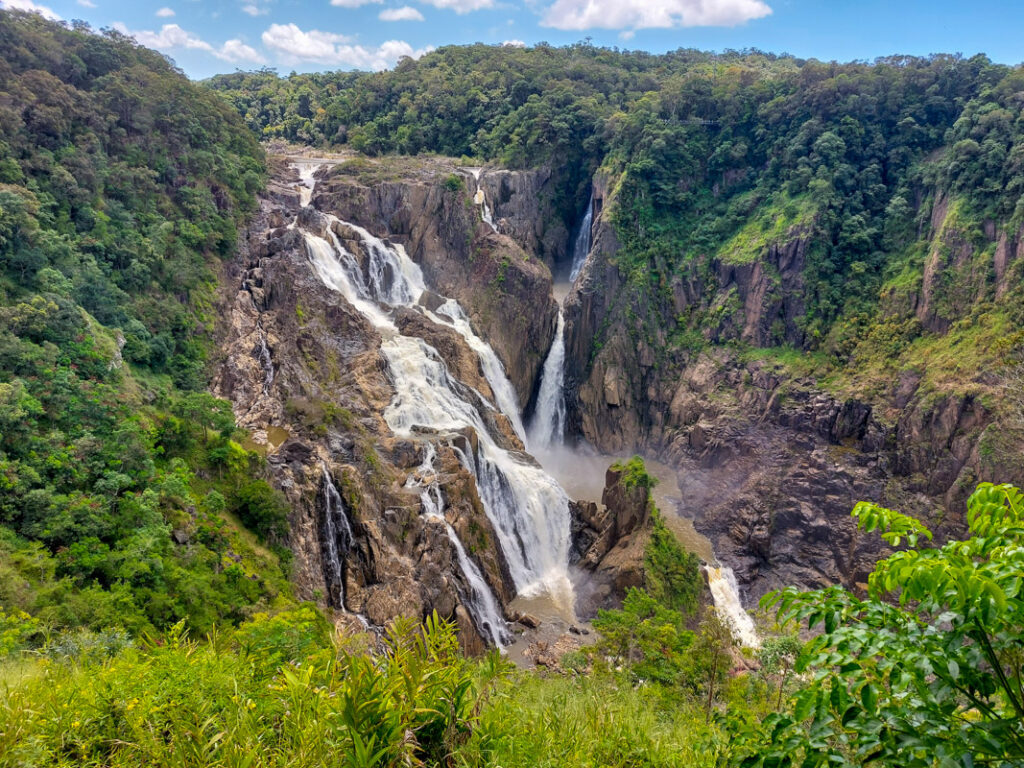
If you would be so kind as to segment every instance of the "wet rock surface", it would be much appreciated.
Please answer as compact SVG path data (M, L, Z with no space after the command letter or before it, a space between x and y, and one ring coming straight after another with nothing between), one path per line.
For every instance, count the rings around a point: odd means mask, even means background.
M420 487L407 488L424 456L421 442L395 437L382 416L395 394L381 351L381 333L339 293L328 289L313 271L301 232L287 226L296 219L313 233L326 234L327 220L310 208L300 209L299 196L287 178L271 185L258 213L242 236L238 256L224 268L219 306L221 345L214 391L232 402L239 425L253 432L254 448L267 454L272 483L283 492L291 507L289 545L294 555L294 580L298 596L323 602L343 615L357 614L371 624L382 626L398 616L425 617L433 610L456 621L468 652L481 653L486 644L464 600L470 589L456 559L444 522L457 533L500 605L507 605L515 590L492 525L484 511L472 475L464 468L452 445L472 453L476 435L430 436L439 447L434 466L444 505L444 521L424 515ZM436 348L459 385L486 401L494 399L476 355L459 335L412 309L400 309L393 319L404 335L419 337ZM534 310L518 316L530 331L506 332L509 359L533 355L523 342L527 336L542 337L550 301L550 275L541 262L527 259L520 249L515 255L522 264L507 267L506 301L529 303L523 294L510 293L514 285L536 300ZM328 523L328 483L336 489L354 538L342 557L334 555L325 538L337 534ZM523 448L506 417L491 408L491 432L512 449ZM480 245L481 253L500 254L520 248L513 240L490 233L482 237L499 241ZM444 283L447 287L478 285L488 277L463 270ZM496 327L515 329L514 319L502 317L500 302L488 321ZM378 219L355 211L338 211L352 215L354 224L371 227ZM352 234L337 226L332 231L358 255ZM477 245L477 221L456 235ZM418 256L437 259L439 251L423 247ZM419 213L424 222L437 211ZM416 200L416 192L401 197Z

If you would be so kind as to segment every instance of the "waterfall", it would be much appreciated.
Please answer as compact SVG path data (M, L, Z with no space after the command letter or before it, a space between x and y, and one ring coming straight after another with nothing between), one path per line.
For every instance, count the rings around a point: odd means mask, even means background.
M262 387L262 394L267 395L273 382L274 376L274 368L269 348L267 344L265 331L260 326L259 331L259 344L258 357L262 369L264 373L264 379Z
M752 618L743 607L740 599L739 588L732 570L724 566L710 566L706 567L709 586L716 609L732 631L734 636L746 647L758 648L761 644Z
M592 216L594 200L592 191L573 248L570 277L570 282L574 282L585 263L591 247Z
M505 373L504 368L492 347L477 335L473 330L469 320L459 304L449 298L433 312L426 312L433 319L450 325L463 336L470 348L477 354L486 379L491 387L498 409L508 416L518 436L525 440L525 432L518 406L518 398L514 388Z
M401 335L387 312L390 306L414 306L424 290L422 273L401 248L390 247L361 228L340 222L358 234L367 252L367 279L360 281L359 265L329 230L333 243L308 232L303 232L313 268L326 286L342 293L382 334L381 351L396 393L383 416L394 434L412 438L420 426L447 433L473 428L479 440L475 456L460 456L475 476L485 510L495 530L519 595L550 594L554 601L571 613L574 595L568 573L569 523L568 498L557 482L529 457L507 450L491 432L481 410L492 406L452 377L437 351L420 338ZM501 408L521 433L522 427L511 383L490 347L473 332L459 304L450 299L430 315L458 331L470 347L478 350L484 372Z
M322 164L302 163L296 163L294 166L298 172L300 179L300 205L304 207L310 204L315 185L314 173L322 167Z
M324 509L323 518L323 542L325 579L329 593L329 603L336 605L339 609L345 610L344 575L343 571L344 561L354 542L353 532L344 508L343 501L334 483L326 464L322 464Z
M445 527L449 539L455 550L460 569L469 587L469 594L461 596L480 634L491 641L494 646L500 648L508 644L511 638L497 600L475 562L469 557L455 531L444 518L444 502L434 465L436 450L433 444L427 443L425 447L425 458L418 471L419 479L411 475L405 487L423 486L421 497L425 517L440 521ZM428 472L431 477L428 482Z
M492 230L497 233L498 231L494 222L492 214L487 202L484 190L479 184L480 177L482 169L478 167L474 167L469 169L477 183L477 189L474 195L473 200L474 204L482 208L481 216L483 221L489 225Z
M563 310L559 306L555 337L543 366L534 416L529 435L529 443L531 450L545 450L561 443L564 439L566 416L566 406L564 386L565 346L564 329L565 324Z
M555 336L543 366L529 439L530 449L536 451L549 451L560 446L564 440L567 409L565 395L565 364L566 358L564 314L560 305L558 313ZM591 246L591 229L593 205L593 196L592 192L573 246L570 282L576 279L585 262Z

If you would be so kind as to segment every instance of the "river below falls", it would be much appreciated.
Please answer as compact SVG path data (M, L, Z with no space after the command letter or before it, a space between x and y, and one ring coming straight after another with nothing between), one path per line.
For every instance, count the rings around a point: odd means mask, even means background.
M550 474L560 483L570 497L575 500L591 500L600 503L605 483L606 470L614 462L627 460L631 456L612 456L573 450L562 445L549 450L536 452L535 456L545 469ZM656 505L661 513L666 525L675 535L682 546L689 551L693 552L706 563L712 564L716 562L710 541L695 530L692 520L679 512L682 497L676 473L671 467L648 457L644 457L646 468L658 481L652 493Z

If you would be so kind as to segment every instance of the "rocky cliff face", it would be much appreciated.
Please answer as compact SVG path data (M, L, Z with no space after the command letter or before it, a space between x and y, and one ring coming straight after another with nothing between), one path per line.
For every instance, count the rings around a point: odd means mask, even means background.
M631 292L615 261L620 246L606 215L595 219L592 255L566 302L570 423L592 444L607 453L646 452L678 468L684 511L712 541L719 559L734 568L750 603L767 590L789 585L860 584L881 552L876 536L859 537L849 513L856 500L869 499L924 517L942 530L959 525L963 499L978 480L1015 477L1021 473L1013 466L994 467L983 445L994 437L991 382L982 380L948 392L922 386L922 375L910 371L893 381L875 382L871 395L842 397L826 391L767 356L740 355L724 345L735 339L759 348L787 343L799 349L805 342L798 320L803 313L803 274L812 232L796 227L751 260L695 264L654 295ZM939 334L947 329L955 307L969 306L975 297L1003 293L1020 249L1017 240L991 230L993 279L955 223L956 210L940 197L933 210L933 246L916 294L886 297L881 312L896 315L912 312L925 327ZM690 352L672 336L678 318L698 312L705 319L701 332L711 351ZM595 179L595 200L606 212L615 204L611 179Z
M380 332L336 292L327 289L311 268L301 232L286 225L298 217L301 229L338 239L365 271L370 260L358 228L405 248L434 291L457 299L506 367L520 407L528 404L552 339L555 318L550 265L565 263L568 232L545 207L545 172L474 171L440 160L375 164L364 160L319 173L313 208L302 209L295 189L273 184L225 279L223 356L216 386L268 456L278 485L290 499L298 591L381 624L398 614L421 615L433 609L459 620L468 646L483 647L464 598L471 591L442 523L423 514L423 488L438 484L447 520L503 607L514 595L513 581L472 477L459 457L475 454L473 430L440 439L433 473L422 474L423 441L395 437L382 416L396 392L382 355ZM862 396L829 392L770 354L738 353L731 339L756 347L806 344L801 325L804 269L813 231L795 226L754 258L695 264L652 293L632 291L616 260L620 246L606 214L615 204L612 179L597 177L594 190L593 249L566 302L566 376L570 429L609 455L640 450L678 469L683 511L711 541L719 558L734 569L749 602L773 587L860 583L881 551L875 536L859 537L848 512L856 501L867 498L922 516L943 530L961 524L954 511L978 479L1018 479L1014 468L993 465L994 413L983 379L972 389L938 392L911 369ZM933 213L934 244L915 290L883 297L882 311L943 331L953 301L948 274L960 275L972 294L998 295L1020 273L1021 238L991 231L991 277L956 225L956 208L939 200ZM576 502L572 562L589 574L581 603L584 613L609 604L641 579L647 504L626 497L610 474L604 506ZM452 328L429 319L443 299L429 291L417 307L391 313L399 334L426 340L465 391L493 404L495 397L476 352ZM353 538L339 566L329 551L331 488L338 491ZM488 433L510 451L523 447L511 423L496 410L486 408ZM700 312L705 344L690 348L678 338L676 319Z
M223 344L214 392L232 401L239 425L252 431L257 447L267 453L275 485L285 493L291 506L291 546L294 556L297 593L381 626L400 614L421 617L433 610L458 620L464 642L471 651L483 649L480 627L476 626L464 600L471 590L442 521L423 514L423 488L436 482L443 500L445 520L460 538L498 602L505 606L515 594L510 572L471 475L456 454L474 455L475 433L440 438L431 476L420 476L426 443L395 437L382 416L396 393L381 355L381 333L339 293L328 289L314 271L301 230L326 236L328 228L362 264L367 260L355 232L300 204L299 194L291 184L273 183L243 238L240 256L225 268L220 309ZM434 286L462 300L477 324L502 342L495 344L509 371L521 370L516 383L521 398L527 398L554 324L550 273L540 260L530 257L515 241L482 225L477 211L435 177L367 186L344 179L324 179L316 206L407 245ZM394 322L402 334L423 339L436 350L460 385L489 401L494 400L477 355L458 333L409 308L394 313ZM488 406L491 434L513 450L523 448L507 418Z

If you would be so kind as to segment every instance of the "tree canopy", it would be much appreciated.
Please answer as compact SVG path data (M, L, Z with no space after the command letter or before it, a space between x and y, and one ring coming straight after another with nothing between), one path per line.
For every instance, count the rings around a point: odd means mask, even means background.
M234 423L228 404L204 394L213 324L210 314L217 260L234 252L238 227L253 207L265 176L263 152L234 111L215 95L190 83L167 59L118 33L47 22L37 14L0 10L0 246L0 607L29 611L53 628L125 626L134 631L169 626L186 617L196 629L243 618L256 605L288 588L276 556L263 561L224 510L249 514L258 495L270 505L251 515L263 535L280 536L280 512L269 487L259 477L260 460L232 442ZM263 484L237 499L241 480Z

